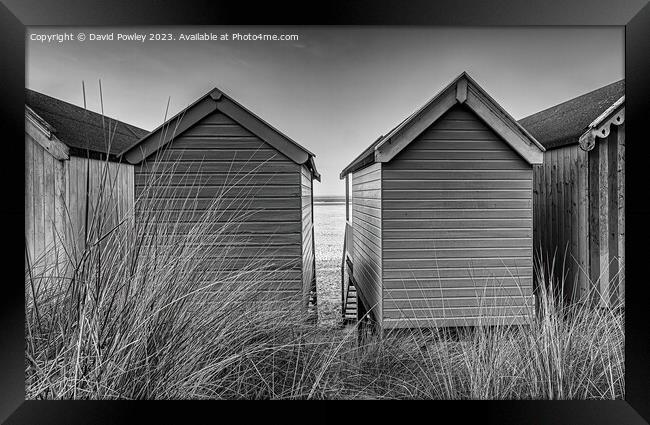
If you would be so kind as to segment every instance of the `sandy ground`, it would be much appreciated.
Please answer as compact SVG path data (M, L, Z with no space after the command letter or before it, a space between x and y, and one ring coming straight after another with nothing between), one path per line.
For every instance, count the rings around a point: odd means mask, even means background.
M314 203L314 213L316 256L316 266L317 288L319 323L324 326L334 326L338 324L341 315L340 296L340 265L342 253L345 224L345 205L334 203Z

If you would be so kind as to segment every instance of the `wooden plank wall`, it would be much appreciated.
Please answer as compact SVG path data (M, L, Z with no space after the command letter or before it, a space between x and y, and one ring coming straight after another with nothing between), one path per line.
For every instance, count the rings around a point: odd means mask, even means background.
M597 302L602 305L613 305L624 300L625 285L624 272L625 256L624 247L625 241L624 204L625 180L625 123L620 126L612 125L608 138L596 138L594 148L588 152L590 181L590 201L589 206L590 224L589 228L590 236L590 280L597 290Z
M613 127L608 137L603 139L597 137L595 147L587 153L576 144L550 150L545 153L544 165L535 169L534 181L535 221L535 247L539 249L549 265L555 255L554 277L557 282L564 282L564 289L567 299L577 300L587 294L594 295L596 302L611 304L623 299L624 289L624 220L625 126Z
M49 268L56 264L62 265L62 260L67 258L63 250L65 243L68 254L78 255L83 251L86 241L106 232L133 210L133 165L75 157L71 157L67 160L58 160L26 134L25 145L25 232L27 252L30 264ZM90 234L86 235L86 208L88 204L89 222L92 226ZM98 212L105 220L92 222L93 212Z
M56 265L62 265L58 259L64 258L62 251L67 239L67 221L65 215L65 182L66 172L65 161L61 161L55 158L26 133L25 138L25 221L26 263L39 270L48 269Z
M311 172L306 165L302 165L301 169L302 211L302 261L303 283L303 295L308 296L311 290L315 288L315 265L313 211L313 201L312 197L313 189L312 185L313 183Z
M221 112L215 112L175 138L172 142L135 167L136 209L141 220L145 214L157 214L158 231L175 228L181 235L201 226L202 244L208 252L209 261L203 266L210 276L215 278L245 269L250 270L250 279L258 281L263 272L265 289L280 296L301 294L303 288L302 259L303 239L303 193L301 167ZM246 282L246 276L237 279Z
M357 293L375 320L381 322L383 316L382 295L382 222L382 198L382 163L377 163L352 173L352 215L353 237L353 273L357 286Z
M575 298L588 283L589 258L587 253L588 214L587 208L589 196L587 190L589 184L587 154L575 145L569 145L545 152L543 165L534 167L534 206L535 216L534 235L536 252L546 273L553 276L555 287L562 288L567 299Z
M532 167L468 108L457 105L420 135L391 161L384 164L382 185L383 275L384 292L383 301L384 327L412 327L417 325L458 326L523 321L532 310Z

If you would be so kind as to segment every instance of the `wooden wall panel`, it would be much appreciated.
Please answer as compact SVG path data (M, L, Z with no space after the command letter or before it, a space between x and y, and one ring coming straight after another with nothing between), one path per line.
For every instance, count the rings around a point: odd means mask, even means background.
M282 272L284 283L281 292L294 295L302 294L309 276L302 273L306 262L312 265L306 272L313 274L313 228L311 212L311 181L307 184L300 166L220 112L215 112L175 138L171 143L136 166L134 176L138 218L154 214L158 229L169 233L176 230L176 235L169 236L169 240L182 240L184 233L199 229L205 239L201 242L213 255L214 261L204 266L214 272L249 267L264 269L266 274Z
M574 298L579 294L587 278L586 268L588 263L586 247L586 231L588 224L586 207L587 203L586 192L582 188L588 185L586 169L586 156L576 151L577 146L565 146L545 152L543 173L535 173L535 198L536 211L534 224L536 236L535 246L537 254L541 256L542 265L548 274L552 271L556 289L561 287L567 299Z
M576 300L590 293L594 301L608 306L623 299L624 289L624 218L625 126L613 126L607 138L597 138L594 148L586 153L576 144L549 150L544 155L544 164L535 174L535 246L539 247L548 267L555 260L553 277L558 282L562 282L566 298Z
M391 161L383 164L381 196L382 206L382 251L384 327L405 327L420 325L452 326L525 321L532 310L533 186L533 168L468 108L458 106L452 109L418 137Z
M94 236L105 233L133 210L133 166L129 165L76 157L65 159L58 159L54 157L26 133L25 140L25 228L26 254L31 265L37 267L39 271L46 269L54 273L60 272L68 263L68 255L80 255L85 246L86 236L86 206L91 218L94 211L105 211L106 220L94 223ZM53 267L60 267L58 272Z
M383 316L382 295L382 231L381 220L382 214L381 203L382 165L377 163L353 173L351 186L352 198L352 215L351 220L353 228L353 273L357 286L357 292L375 320L381 322Z
M300 218L302 222L302 273L303 295L308 296L311 290L315 288L315 251L313 213L313 201L312 197L313 191L313 183L311 171L304 165L301 168L301 179L302 197L301 214Z

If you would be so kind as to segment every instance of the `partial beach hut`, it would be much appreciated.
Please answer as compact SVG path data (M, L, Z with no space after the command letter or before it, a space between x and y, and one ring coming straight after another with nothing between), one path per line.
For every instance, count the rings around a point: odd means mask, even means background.
M30 266L53 266L54 262L83 251L87 243L97 237L97 233L109 229L128 215L133 208L133 166L122 162L119 153L147 134L145 130L32 90L25 89L25 225L26 263ZM101 210L105 221L101 223L91 223L94 212Z
M432 99L387 134L379 138L340 173L340 178L351 179L351 220L346 226L347 260L351 281L342 284L344 308L349 307L350 289L356 288L359 317L368 312L381 328L428 326L470 326L480 324L523 323L533 310L533 166L542 163L544 148L500 106L466 73L462 73ZM346 207L350 202L346 195Z
M135 195L147 201L147 208L168 210L167 215L188 229L208 220L206 232L217 235L209 246L216 251L223 249L223 254L205 267L211 276L232 272L256 264L265 269L264 280L270 291L283 295L302 294L305 299L315 297L315 270L313 212L313 180L321 180L314 163L314 155L266 122L216 87L142 139L124 154L127 161L135 166Z
M625 201L625 82L621 80L549 108L522 119L520 123L546 147L543 166L535 170L534 200L535 208L535 247L540 249L545 258L555 259L554 273L557 281L564 281L566 298L576 300L589 293L601 304L613 305L624 299L625 229Z

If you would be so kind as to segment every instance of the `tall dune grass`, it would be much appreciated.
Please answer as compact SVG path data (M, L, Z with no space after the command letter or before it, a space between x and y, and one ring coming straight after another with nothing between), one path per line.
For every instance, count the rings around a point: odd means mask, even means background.
M96 207L91 212L87 241L81 249L56 249L54 267L42 267L36 259L26 272L26 324L25 337L27 399L199 399L262 398L285 399L336 398L529 399L621 399L624 395L623 314L620 308L594 308L588 303L564 304L556 289L563 286L540 260L535 267L539 284L537 309L526 326L483 326L451 330L418 328L357 339L357 329L325 329L310 322L302 295L279 297L266 276L276 267L265 260L252 260L233 269L230 260L242 242L230 234L249 213L245 200L254 198L255 193L240 193L240 206L228 221L222 219L225 197L216 197L207 212L196 211L199 217L188 230L163 202L176 202L191 210L195 199L172 197L167 201L152 200L151 193L169 186L162 172L151 179L137 203L138 209L120 220L112 220L110 208ZM234 183L248 177L234 174Z

